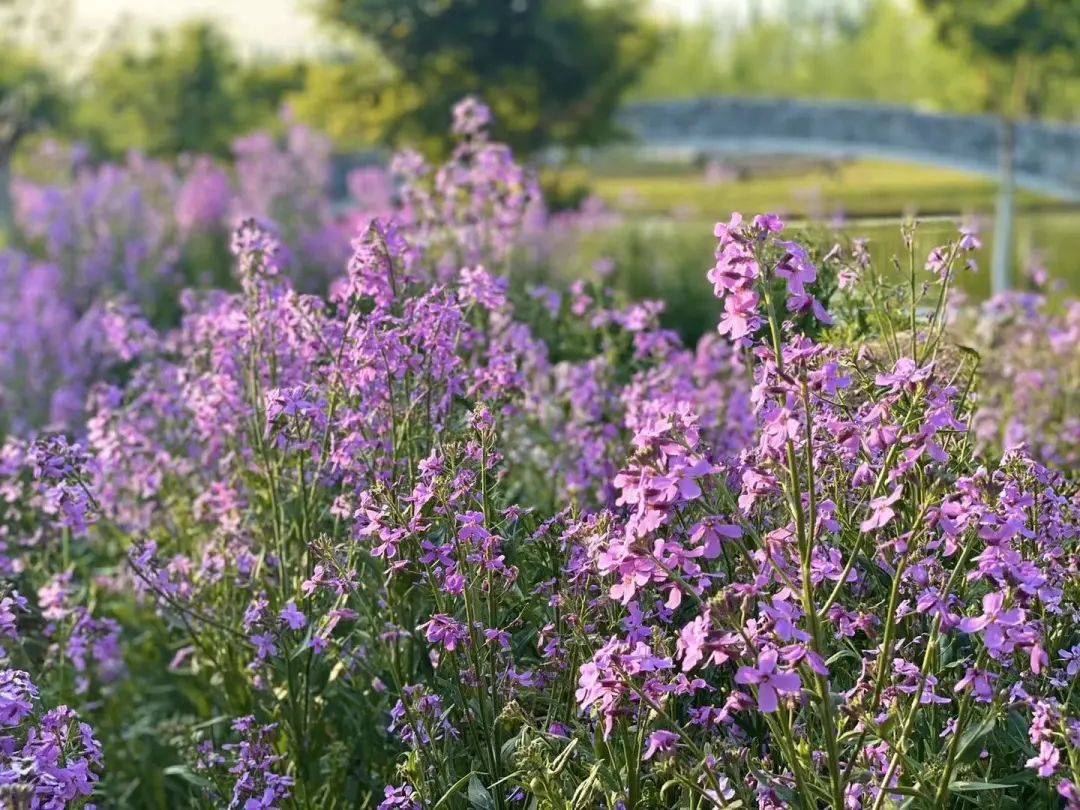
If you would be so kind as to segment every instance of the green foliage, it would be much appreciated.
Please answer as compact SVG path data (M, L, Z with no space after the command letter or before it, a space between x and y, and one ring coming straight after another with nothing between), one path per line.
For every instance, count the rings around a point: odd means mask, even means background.
M192 151L224 155L234 137L271 119L286 92L301 85L304 71L300 66L269 64L241 67L228 40L209 23L190 23L168 32L156 32L147 48L129 47L107 53L95 63L88 78L76 116L78 135L89 139L98 150L112 155L136 148L156 156Z
M372 48L357 48L350 56L312 63L308 66L303 88L289 95L287 102L299 120L324 132L338 145L345 148L367 148L390 140L397 121L415 109L421 99L414 88L400 81L396 71Z
M995 106L999 111L1014 115L1041 114L1048 103L1054 103L1057 88L1053 86L1056 79L1080 79L1080 0L921 0L922 5L932 13L942 40L959 47L998 70L999 78L1007 82L1007 91L997 95Z
M846 15L835 10L809 19L794 4L786 15L762 16L741 27L717 20L671 27L659 56L630 94L635 99L683 98L728 94L857 99L976 114L998 108L1009 79L1002 64L984 58L975 61L960 35L959 22L943 22L946 7L968 6L974 10L999 6L1055 6L1055 11L1031 22L1036 39L1041 26L1054 26L1057 13L1072 18L1058 26L1060 41L1068 41L1080 20L1074 0L986 3L981 0L953 3L946 0L923 0L924 6L934 4L934 12L894 0L870 0ZM1080 98L1080 82L1065 70L1042 70L1037 74L1041 116L1074 118ZM1042 59L1044 67L1064 64L1062 52L1048 47L1053 37L1042 47L1055 55ZM1023 21L1013 25L1004 21L999 32L1003 36L1030 23ZM951 35L943 39L935 35L946 27ZM1015 34L1022 42L1030 34ZM1080 52L1074 43L1072 53Z
M304 86L307 81L309 65L303 62L285 62L268 60L241 63L238 70L237 81L239 92L236 100L239 110L242 132L268 125L280 109L284 100Z
M63 91L51 73L33 54L21 49L4 47L0 51L0 154L9 154L12 147L24 136L33 130L61 121L65 109Z
M542 195L548 210L553 211L574 210L579 209L591 192L591 178L587 172L580 168L570 167L561 169L546 168L540 172L539 179Z
M392 142L419 142L433 149L444 145L450 107L464 95L479 94L493 109L498 125L496 134L518 150L532 151L552 143L571 145L598 143L614 135L611 117L624 91L635 81L658 43L655 29L642 20L637 3L577 0L517 0L513 2L484 2L480 0L447 0L435 4L424 0L322 0L321 11L328 20L348 26L376 45L395 72L374 86L361 82L361 88L339 80L338 89L353 91L342 103L360 103L374 92L393 96L385 137Z
M596 172L592 180L593 191L614 206L636 215L667 216L674 213L710 220L721 218L726 211L742 207L755 210L780 210L790 215L826 218L841 212L848 216L890 216L915 207L920 215L992 210L995 188L991 180L941 168L879 161L825 162L816 163L772 161L773 167L751 162L740 176L711 182L704 171L670 165L647 176L631 164ZM1047 198L1024 191L1019 204L1026 206L1045 203Z
M25 0L0 0L0 167L8 166L15 148L25 136L36 130L59 123L66 112L66 96L50 65L32 47L29 40L37 27L45 28L41 33L46 36L57 36L48 26L54 22L48 14L36 11L33 5ZM6 193L6 179L0 189L0 194Z
M53 76L42 63L29 52L9 46L0 39L0 247L12 227L13 208L10 191L11 161L16 148L27 135L43 127L58 123L66 112L66 98Z

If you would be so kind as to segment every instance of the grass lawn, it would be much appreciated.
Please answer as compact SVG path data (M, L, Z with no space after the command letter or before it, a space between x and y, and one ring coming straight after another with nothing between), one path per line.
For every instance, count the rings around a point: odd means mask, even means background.
M774 210L792 216L832 219L838 214L851 217L896 215L916 211L921 214L992 211L996 192L994 181L969 174L920 165L870 161L840 163L800 161L786 170L753 172L737 179L710 181L704 171L691 166L670 166L668 173L658 173L654 166L637 173L631 163L591 170L589 180L592 190L610 205L631 215L725 218L732 209L748 213ZM1053 201L1035 193L1020 192L1017 205L1028 208Z
M879 161L757 160L727 167L731 179L709 180L702 168L687 164L637 162L626 154L614 160L596 161L582 177L607 204L626 215L628 222L652 222L654 238L701 246L702 257L707 257L713 223L738 210L745 215L768 211L840 226L850 236L869 236L874 259L883 264L902 249L897 220L908 215L976 215L985 245L977 257L985 271L962 282L969 292L980 297L988 294L996 185L991 179L930 166ZM1014 243L1017 268L1024 268L1034 253L1073 294L1080 291L1080 207L1065 207L1053 198L1020 190ZM920 244L924 249L947 240L956 231L954 222L928 221L920 226ZM889 222L873 222L866 218L880 218Z
M921 255L956 235L956 214L976 216L984 246L976 255L981 272L960 274L959 284L967 294L980 299L989 294L993 239L994 182L976 176L924 166L871 161L832 163L805 160L738 168L738 177L711 183L702 169L686 165L664 165L623 158L617 162L598 162L574 176L624 216L624 225L584 235L573 261L566 262L570 278L587 272L597 257L616 259L614 283L635 298L661 298L669 304L665 323L692 338L714 325L720 311L704 280L714 250L713 224L737 210L746 215L775 210L793 219L808 219L811 231L823 235L814 222L824 222L852 237L867 237L875 265L888 268L892 256L904 254L899 228L899 218L915 213L930 218L919 225L919 250ZM1021 191L1016 222L1014 285L1026 286L1021 274L1035 253L1063 289L1075 295L1080 291L1080 208L1063 208L1050 198ZM833 223L840 213L848 222Z

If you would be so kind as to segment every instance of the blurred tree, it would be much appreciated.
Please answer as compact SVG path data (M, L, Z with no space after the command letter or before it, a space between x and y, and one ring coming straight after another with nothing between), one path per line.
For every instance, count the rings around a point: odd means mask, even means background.
M552 143L574 145L599 143L615 134L611 116L624 91L634 82L653 54L658 39L656 29L644 20L637 0L359 0L319 0L323 16L350 29L376 45L395 73L357 89L338 74L338 90L358 93L340 102L354 104L378 95L387 120L382 134L387 141L423 140L432 148L444 143L452 105L466 94L476 94L491 106L496 116L498 134L520 151L531 151Z
M404 114L414 111L422 101L416 88L400 80L398 71L368 42L309 65L303 89L288 95L286 101L298 119L326 133L340 148L363 149L392 140L391 134Z
M65 111L65 97L53 75L29 53L9 48L0 48L0 231L10 232L13 214L10 188L12 159L19 144L28 134L49 125L56 125Z
M736 27L716 21L705 25L678 24L665 32L670 42L631 93L634 98L648 99L728 94L857 99L967 112L981 110L987 90L981 72L972 69L963 55L937 42L932 23L925 12L888 0L869 0L839 7L820 5L788 8L791 14L757 15L747 23Z
M705 18L692 24L673 24L664 31L665 45L629 95L635 99L656 99L730 94L853 99L909 105L932 110L977 113L998 109L1007 73L1002 65L972 58L971 51L950 38L938 36L940 18L921 5L895 0L867 0L842 4L792 2L771 13L759 12L743 22ZM1041 115L1069 120L1080 114L1080 80L1064 71L1044 71Z
M728 78L721 53L721 35L722 25L719 19L705 16L691 23L672 23L662 28L657 56L643 72L629 93L635 99L647 99L697 98L719 93Z
M210 24L196 21L167 32L155 32L147 48L125 47L106 53L93 64L74 121L81 137L87 137L98 151L114 154L135 148L158 156L188 151L225 154L234 136L271 120L286 93L303 83L304 67L272 63L243 66L238 61L228 40Z
M1025 117L1043 115L1049 102L1057 95L1057 80L1080 78L1080 0L919 0L933 15L940 36L944 41L964 49L980 60L1003 79L999 91L993 95L993 105L996 111L1012 117Z
M239 97L237 101L238 109L237 115L241 133L270 126L277 117L290 94L306 85L309 64L305 62L270 60L256 60L240 64L238 72Z

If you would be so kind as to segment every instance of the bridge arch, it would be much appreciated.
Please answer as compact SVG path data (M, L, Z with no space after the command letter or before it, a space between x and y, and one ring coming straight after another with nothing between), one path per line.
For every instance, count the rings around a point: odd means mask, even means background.
M661 149L686 149L720 153L745 154L779 153L839 157L872 157L937 165L1000 179L1011 169L1016 186L1073 201L1080 201L1080 127L1027 122L1011 124L992 116L942 115L896 106L762 98L722 98L653 102L628 105L620 112L619 121L641 147Z
M1000 183L995 217L992 283L995 292L1010 287L1015 211L1015 190L1017 186L1072 201L1080 201L1080 126L1008 121L992 116L934 114L898 106L861 103L760 98L720 97L703 99L650 102L628 105L620 111L619 122L644 149L686 149L704 152L746 154L778 153L844 157L874 157L936 165L992 177Z

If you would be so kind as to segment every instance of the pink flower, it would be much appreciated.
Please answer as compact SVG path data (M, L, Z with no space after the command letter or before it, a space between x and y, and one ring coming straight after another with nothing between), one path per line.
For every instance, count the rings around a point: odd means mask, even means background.
M968 617L961 620L958 628L966 633L982 632L984 642L989 650L996 652L1002 649L1005 639L1005 629L1022 624L1024 620L1024 611L1019 608L1003 609L1005 594L1002 590L985 594L982 601L983 615L976 617Z
M872 512L869 518L863 521L860 526L861 531L866 532L882 528L895 516L895 512L891 507L901 497L902 487L898 485L892 492L887 495L872 499L869 504Z
M1035 769L1040 777L1047 778L1051 776L1056 772L1060 757L1059 752L1052 742L1048 740L1043 740L1040 744L1039 753L1025 762L1026 767Z
M739 668L734 679L737 683L757 686L759 707L762 712L769 713L776 711L778 704L778 694L798 694L801 689L801 679L796 672L778 672L776 668L778 655L776 648L768 648L760 653L756 667L743 666Z
M682 670L687 673L704 658L704 648L708 638L709 628L709 619L707 614L701 614L681 629L677 645L677 650L682 658Z
M711 516L698 523L691 529L690 538L693 543L700 543L701 556L709 560L717 558L721 553L724 539L737 539L742 537L742 528L737 525L723 523Z
M674 751L679 738L677 734L669 731L662 730L651 733L647 740L647 747L643 755L642 760L648 760L659 753L663 758L671 755Z
M730 293L724 300L724 313L718 326L718 331L721 335L726 334L733 340L738 340L753 332L757 331L761 324L761 320L757 315L759 299L758 294L752 290L740 290Z
M448 651L452 652L468 639L468 631L464 625L446 614L435 614L430 621L421 626L425 629L426 639L431 643L440 643Z
M1065 801L1065 810L1080 810L1080 789L1070 780L1064 779L1057 785L1057 792Z

